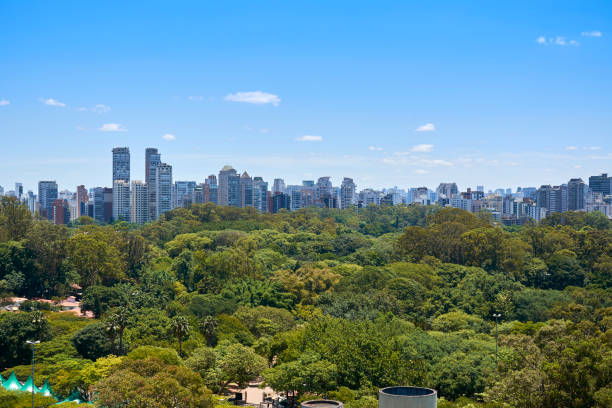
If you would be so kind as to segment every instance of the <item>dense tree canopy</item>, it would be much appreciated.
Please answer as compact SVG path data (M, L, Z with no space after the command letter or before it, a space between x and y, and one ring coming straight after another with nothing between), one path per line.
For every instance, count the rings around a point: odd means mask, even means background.
M509 228L494 224L491 219L455 209L420 206L374 206L350 210L312 209L263 215L252 209L196 205L167 212L159 221L140 226L118 223L103 226L86 219L64 227L37 219L10 197L0 201L0 296L61 298L73 294L82 297L82 310L93 312L94 320L56 312L50 303L25 302L20 313L0 312L0 369L5 377L13 370L22 381L29 375L30 350L25 340L41 339L37 349L37 380L48 378L54 390L65 397L73 392L104 407L168 406L213 407L211 392L224 393L231 386L241 386L260 379L278 391L299 398L327 396L343 400L349 408L375 408L378 387L405 384L433 387L439 391L441 407L610 407L612 400L612 223L600 214L573 213L555 214L541 223ZM496 322L492 314L498 314L498 366L495 358ZM19 401L0 392L0 403Z

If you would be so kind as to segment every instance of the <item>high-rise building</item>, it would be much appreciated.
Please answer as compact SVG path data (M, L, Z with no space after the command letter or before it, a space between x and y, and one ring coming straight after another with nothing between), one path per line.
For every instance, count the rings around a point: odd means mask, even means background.
M283 179L277 178L278 179L274 179L273 184L272 192L273 194L278 193L283 193L287 190L286 189L285 183Z
M51 212L52 216L51 219L55 225L64 225L70 223L70 211L68 201L64 199L53 199L51 206Z
M272 199L272 213L276 213L282 209L290 210L291 206L290 202L290 198L288 194L280 192L278 192L273 194Z
M23 196L24 191L23 188L23 184L19 182L16 182L15 185L15 194L18 200L21 201Z
M175 200L174 207L183 207L187 205L192 203L193 199L193 194L197 183L194 181L175 181Z
M113 204L113 191L112 187L103 187L103 211L104 223L108 223L112 222Z
M40 205L40 211L42 216L50 220L54 219L53 218L53 201L58 198L58 187L56 181L39 181L38 186L38 197Z
M31 213L31 214L35 214L37 210L36 203L37 205L37 197L32 191L28 191L27 194L27 204L28 208Z
M256 209L263 213L267 211L267 203L268 183L263 180L262 177L253 177L253 204Z
M356 186L352 178L344 177L344 178L341 184L341 198L340 200L342 209L346 209L351 207L355 205L356 191Z
M148 185L140 180L135 180L131 182L131 207L130 222L137 224L143 224L147 222L149 213L148 210Z
M438 193L438 198L450 199L454 196L458 195L459 191L456 183L440 183L437 189L436 190L437 195Z
M604 196L612 194L612 177L607 177L609 176L605 173L598 176L593 176L589 177L589 186L590 190L594 193L600 193Z
M299 210L302 206L302 186L298 185L287 185L286 188L286 194L290 196L291 211Z
M81 186L77 186L76 201L76 207L77 215L76 213L77 218L82 216L87 215L87 202L89 201L89 197L86 189L84 185L79 185Z
M568 202L567 209L570 211L581 211L586 209L587 202L588 188L582 179L578 178L574 178L569 181L567 186Z
M131 213L130 186L129 182L122 180L115 180L113 183L113 201L112 199L113 207L113 211L112 216L114 221L130 221Z
M324 206L329 207L329 201L332 200L332 184L329 177L320 177L317 181L315 188L315 198L318 202Z
M216 175L209 175L204 184L203 192L204 200L203 202L206 203L210 202L214 204L218 204L218 188L217 179Z
M104 215L104 187L95 187L93 190L93 214L90 214L90 216L100 223L104 223L107 222Z
M551 211L551 205L552 185L543 185L537 190L537 195L536 202L538 207L545 209L547 213Z
M128 147L117 147L112 149L113 163L113 182L116 180L123 180L129 183L130 179L130 153Z
M148 220L155 220L157 216L156 206L155 183L155 169L161 162L161 155L156 148L147 148L145 151L145 181L147 185L148 199L148 212L149 210Z
M4 189L1 185L0 188L0 197L4 195Z
M254 207L253 186L253 181L246 171L240 176L240 206L244 208L247 207Z
M155 181L156 203L156 219L166 212L173 209L173 200L172 193L173 189L172 176L172 166L165 163L160 163L155 169Z
M233 178L238 177L236 170L231 166L226 164L219 173L218 182L218 205L225 206L230 205L230 179Z

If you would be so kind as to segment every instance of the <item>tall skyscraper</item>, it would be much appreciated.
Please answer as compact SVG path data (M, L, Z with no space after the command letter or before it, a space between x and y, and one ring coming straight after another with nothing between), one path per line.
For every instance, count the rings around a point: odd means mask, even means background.
M593 193L601 193L603 196L610 195L612 191L612 177L608 177L605 173L598 176L593 176L589 177L589 187Z
M55 225L64 225L70 223L70 211L68 201L64 199L56 199L52 201L51 211L52 215L51 219Z
M272 207L272 213L276 213L282 209L287 209L285 210L289 211L291 207L290 198L288 194L280 192L278 192L273 194L272 199L273 202Z
M246 171L240 176L240 206L244 208L250 206L250 207L254 206L253 193L253 181Z
M345 177L341 184L341 209L345 209L349 208L355 204L355 196L356 186L352 178Z
M76 201L77 209L76 207L77 212L76 216L78 218L82 216L87 215L87 204L89 200L89 195L88 197L87 191L84 185L79 185L81 186L77 186Z
M100 223L104 223L108 221L105 219L104 204L104 187L95 187L93 190L93 214L90 214L90 216Z
M148 197L148 209L149 213L148 218L150 220L155 220L157 216L156 206L155 179L155 169L161 162L161 155L156 148L147 148L145 151L145 181L147 185Z
M129 183L130 179L130 153L128 147L117 147L112 149L113 161L113 182L116 180L123 180Z
M319 205L330 208L337 208L337 200L333 193L333 187L331 182L330 177L320 177L317 181L315 188L315 197L319 204Z
M218 181L218 205L231 206L240 207L240 177L234 168L226 164L220 171Z
M39 181L38 186L38 199L39 199L41 215L45 217L50 220L54 219L53 218L53 201L58 198L58 187L56 181Z
M588 190L588 188L582 179L578 178L574 178L569 181L567 187L568 202L567 209L570 211L580 211L586 209L586 205Z
M135 180L131 182L131 207L130 222L137 224L143 224L147 222L148 218L148 185L140 180Z
M175 181L175 200L174 207L183 207L193 202L193 194L197 183L194 181Z
M173 209L173 200L172 193L173 189L172 174L172 166L165 163L160 163L155 169L155 181L156 203L156 220L164 213Z
M267 211L267 203L268 183L263 180L262 177L253 177L253 204L256 209L263 213Z
M115 180L113 184L113 221L130 221L131 213L130 186L129 182L122 180Z
M218 192L217 175L209 175L204 184L203 191L203 195L204 203L210 202L218 205Z
M19 182L16 182L15 185L15 195L20 202L21 200L24 192L23 189L23 184Z
M274 179L273 184L272 193L285 193L286 188L285 183L283 179L277 178L278 179Z
M450 200L454 196L459 194L459 191L456 183L440 183L437 189L436 190L436 194L437 192L439 198L448 199Z

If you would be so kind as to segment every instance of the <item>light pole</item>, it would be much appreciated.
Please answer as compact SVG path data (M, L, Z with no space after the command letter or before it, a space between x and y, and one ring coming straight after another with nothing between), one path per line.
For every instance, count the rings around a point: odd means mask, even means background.
M32 377L32 382L31 387L32 385L31 400L31 407L34 408L34 396L35 392L34 377L34 361L35 363L34 354L35 348L33 347L41 342L39 340L35 341L33 341L27 340L26 343L31 345L32 353L32 374L31 379Z
M498 365L498 320L501 316L501 314L499 313L495 313L492 315L495 319L495 325L496 349L495 357L496 365L496 369Z

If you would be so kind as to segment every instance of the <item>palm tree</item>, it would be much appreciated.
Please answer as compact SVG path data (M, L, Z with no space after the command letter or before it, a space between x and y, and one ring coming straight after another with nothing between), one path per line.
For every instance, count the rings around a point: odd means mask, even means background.
M116 327L116 331L119 337L119 355L123 355L123 337L124 331L128 324L129 310L125 307L118 307L115 311L110 317L110 318L114 323Z
M119 331L119 325L116 318L115 320L115 315L111 315L105 322L104 325L106 333L111 343L111 349L114 354L115 351L115 341Z
M207 346L210 347L212 346L212 342L216 329L218 326L218 321L212 316L206 316L200 323L200 330L204 335L206 339Z
M179 355L182 356L182 342L185 337L189 334L190 326L188 320L183 316L180 315L173 318L171 322L171 327L174 333L177 337L179 345Z

